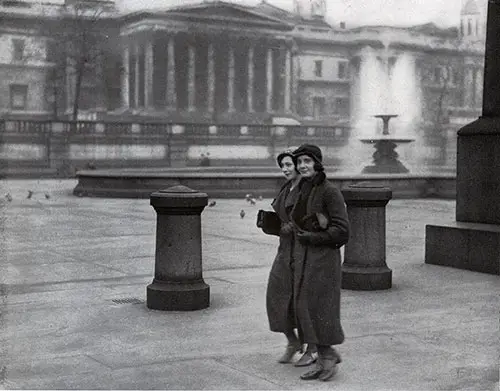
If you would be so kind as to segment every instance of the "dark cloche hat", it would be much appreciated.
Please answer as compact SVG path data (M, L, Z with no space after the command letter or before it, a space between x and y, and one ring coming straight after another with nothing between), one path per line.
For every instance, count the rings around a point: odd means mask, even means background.
M316 163L322 164L322 154L321 150L318 146L310 144L303 144L300 146L293 152L295 159L299 157L299 156L306 155L310 156Z

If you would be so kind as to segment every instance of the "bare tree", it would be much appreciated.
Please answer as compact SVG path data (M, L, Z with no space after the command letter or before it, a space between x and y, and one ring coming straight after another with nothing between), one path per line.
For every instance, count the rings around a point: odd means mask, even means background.
M435 128L441 128L443 124L447 123L449 121L448 108L453 89L457 81L458 70L447 60L444 64L440 64L436 69L438 73L437 81L439 86L437 92L433 123L435 124Z
M459 56L446 55L441 57L436 56L427 63L427 71L424 77L423 84L425 91L424 97L426 104L426 122L430 125L437 131L441 130L443 126L449 121L449 112L452 107L461 106L461 96L464 92L463 87L464 67L463 58Z
M101 99L105 95L103 83L103 65L105 52L110 38L109 26L106 22L111 14L112 10L112 3L94 0L76 0L70 1L66 0L65 4L60 6L56 14L42 22L42 34L47 37L47 60L54 64L47 75L47 83L51 86L54 116L58 117L58 106L64 105L61 101L63 96L68 95L73 99L68 101L71 105L71 119L77 120L80 109L83 83L88 82L98 87L95 96ZM67 91L62 90L66 87Z
M440 153L438 159L442 162L446 161L446 147L448 140L447 130L450 125L450 116L454 107L460 107L463 93L464 61L458 48L456 53L445 53L441 56L435 55L427 59L423 75L422 85L424 89L424 93L423 100L425 104L423 133L426 145L431 145L439 148Z

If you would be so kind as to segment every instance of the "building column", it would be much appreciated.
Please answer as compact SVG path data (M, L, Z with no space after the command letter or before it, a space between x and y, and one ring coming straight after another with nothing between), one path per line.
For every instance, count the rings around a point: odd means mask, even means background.
M483 76L483 72L481 68L477 68L475 69L476 75L475 80L476 84L474 89L475 95L474 99L475 107L476 107L480 106L483 94L483 82L484 84Z
M291 91L291 50L287 46L285 56L285 64L284 97L284 111L288 114L291 110L291 95L290 97Z
M228 111L231 112L235 111L234 102L234 94L235 72L235 64L234 49L230 44L229 48L228 59L228 85L227 89L228 101Z
M149 108L153 106L153 81L154 56L153 51L153 44L151 41L147 41L145 49L144 64L144 107Z
M251 42L248 52L248 76L247 99L247 104L248 112L254 112L253 96L254 88L254 46Z
M292 84L291 91L291 110L296 113L298 113L298 91L300 72L300 65L298 53L298 48L294 45L292 48L291 56L292 60L292 69L291 73L292 77L291 86Z
M75 84L74 79L75 73L74 60L70 58L66 58L65 67L65 76L66 108L66 113L70 114L72 113L74 96L74 88ZM64 45L69 45L69 42Z
M269 47L267 51L266 72L267 75L266 80L267 87L266 102L266 112L273 112L273 104L272 106L273 100L273 49Z
M128 45L126 45L123 50L122 55L122 60L123 64L122 68L123 70L121 75L122 87L121 91L122 95L122 105L123 109L130 109L130 49Z
M196 54L194 44L189 42L188 47L188 86L187 84L188 92L188 111L195 111L196 84L195 80Z
M139 62L140 58L139 54L140 52L139 44L135 42L134 48L134 52L135 56L134 61L135 82L134 91L134 106L136 109L139 108L139 104L140 100L139 98L140 80L140 69L139 65L140 61Z
M107 95L105 75L105 67L104 63L105 59L104 57L104 53L101 52L95 59L95 77L97 82L96 85L96 97L95 110L101 112L105 112L107 109Z
M65 73L66 89L66 110L69 114L72 110L73 104L73 69L70 58L68 59L66 63Z
M175 40L174 36L168 36L167 53L167 78L166 101L166 105L168 109L176 109L177 107L176 79L175 74Z
M469 67L466 67L465 71L464 86L464 106L467 107L471 107L473 106L473 102L474 96L473 98L474 88L473 81L474 77L473 72L474 72L473 68Z
M207 101L207 109L210 113L214 112L215 88L215 69L214 48L213 43L209 43L208 48L208 53L207 76L207 90L208 94Z

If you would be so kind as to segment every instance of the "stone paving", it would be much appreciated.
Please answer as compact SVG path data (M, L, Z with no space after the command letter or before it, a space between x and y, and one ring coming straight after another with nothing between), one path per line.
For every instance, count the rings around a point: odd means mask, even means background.
M166 312L149 310L145 305L146 287L153 279L156 215L148 200L81 198L70 195L76 180L5 180L0 182L1 231L0 300L0 387L6 389L325 389L352 390L497 390L499 382L499 280L496 276L423 264L425 225L454 219L454 202L439 200L392 200L387 207L387 264L393 271L393 288L387 291L369 292L342 291L342 316L347 340L338 348L344 360L336 377L330 382L303 382L298 376L306 370L276 363L285 345L284 336L269 331L265 309L265 292L268 273L277 247L277 238L266 236L254 226L258 208L268 208L270 200L261 200L253 207L244 200L218 200L214 207L207 207L202 215L204 279L211 287L211 307L193 312ZM241 208L248 212L242 220L239 215ZM28 189L35 192L28 199Z

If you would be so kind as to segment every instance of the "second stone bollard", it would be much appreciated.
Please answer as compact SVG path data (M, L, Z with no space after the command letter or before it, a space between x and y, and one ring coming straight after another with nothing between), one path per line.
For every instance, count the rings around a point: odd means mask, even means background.
M347 210L350 223L350 238L345 247L344 260L342 267L342 288L353 290L379 290L392 288L392 271L386 265L386 217L385 208L392 196L391 188L381 186L371 185L367 183L361 183L356 185L352 185L342 191L347 206Z
M201 213L207 204L208 198L207 194L198 192L185 186L175 186L170 188L152 193L150 197L150 203L154 208L157 214L155 265L154 281L147 287L147 307L155 310L174 311L184 311L197 310L209 307L210 301L210 294L209 287L204 281L202 275L201 230Z

